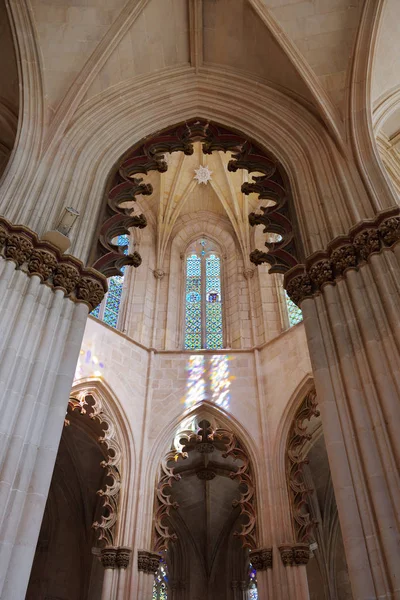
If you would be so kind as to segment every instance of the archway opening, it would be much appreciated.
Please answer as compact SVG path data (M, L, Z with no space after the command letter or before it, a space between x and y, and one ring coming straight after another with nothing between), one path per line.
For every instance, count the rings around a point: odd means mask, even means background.
M154 550L160 553L161 561L168 573L166 596L157 596L158 574L155 579L154 598L188 600L195 597L206 597L212 600L231 600L238 590L249 593L251 598L257 598L256 574L250 567L249 551L256 548L256 523L255 490L251 465L247 452L234 434L211 419L194 417L189 425L189 429L178 432L170 450L162 461L161 474L157 486L155 521Z

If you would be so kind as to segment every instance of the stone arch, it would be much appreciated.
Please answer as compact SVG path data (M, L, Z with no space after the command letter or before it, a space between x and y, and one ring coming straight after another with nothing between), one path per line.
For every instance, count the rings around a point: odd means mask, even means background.
M129 513L131 509L132 499L128 491L135 484L135 448L133 438L127 425L128 421L116 397L106 383L98 379L91 378L75 381L71 391L66 420L68 420L68 413L76 411L83 416L96 421L101 425L105 425L104 433L97 442L106 449L106 458L101 465L107 472L109 482L104 489L99 490L99 494L104 500L104 506L107 510L107 514L99 521L93 523L93 527L99 532L99 539L112 546L130 544L131 538ZM86 397L92 397L95 402L87 404Z
M93 217L99 214L99 198L103 196L107 175L123 152L156 129L162 129L176 122L201 117L241 131L272 152L288 172L295 200L306 255L325 246L332 237L346 232L355 221L373 216L374 210L367 195L357 191L355 183L359 178L353 162L348 156L341 155L323 125L308 111L291 99L261 84L253 91L247 77L226 75L207 71L196 76L186 73L166 72L151 78L120 86L89 102L80 109L63 139L47 173L39 173L27 202L23 207L15 208L8 204L9 198L3 200L9 208L6 212L9 218L24 221L29 202L37 203L40 199L35 227L41 231L54 219L61 207L73 200L75 206L89 216L82 219L74 233L73 253L86 259L94 229ZM64 164L66 176L61 182L58 176L61 160ZM321 197L326 207L324 215L320 209ZM150 94L153 102L147 102ZM165 102L166 93L170 101Z

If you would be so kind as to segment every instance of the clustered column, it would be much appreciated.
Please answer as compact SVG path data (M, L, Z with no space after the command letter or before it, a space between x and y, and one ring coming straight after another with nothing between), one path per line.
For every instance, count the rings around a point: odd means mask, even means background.
M255 549L250 552L250 561L257 573L257 583L258 593L260 600L272 600L271 589L268 575L268 571L272 569L273 565L273 548L258 548L260 549ZM238 597L240 600L248 598L248 593L246 590L246 594ZM246 589L248 591L248 583Z
M400 462L400 438L398 431L400 414L400 209L395 209L380 214L374 220L360 223L345 236L333 240L326 251L311 256L305 265L299 265L285 275L288 294L302 308L334 488L354 598L372 598L391 599L400 595L400 531L399 527L400 481L398 466Z
M106 280L96 271L86 268L75 257L62 255L56 247L49 243L40 241L34 232L23 226L15 226L0 217L0 497L0 597L4 600L24 600L63 426L70 391L81 344L88 312L101 301L107 288Z

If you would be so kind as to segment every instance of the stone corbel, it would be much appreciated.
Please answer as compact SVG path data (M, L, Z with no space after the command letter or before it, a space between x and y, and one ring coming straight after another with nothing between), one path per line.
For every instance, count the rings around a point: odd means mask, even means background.
M131 548L125 547L108 546L101 549L100 559L104 568L107 569L127 569L129 565L132 552Z

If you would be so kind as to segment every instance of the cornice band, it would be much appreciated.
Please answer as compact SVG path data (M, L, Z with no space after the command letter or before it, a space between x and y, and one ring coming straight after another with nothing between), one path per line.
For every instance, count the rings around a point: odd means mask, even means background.
M54 244L40 240L35 232L22 225L14 225L0 216L0 257L15 264L17 269L24 271L29 276L38 276L42 282L55 290L59 289L63 290L65 296L76 302L84 303L89 307L89 311L93 310L102 300L108 288L106 278L93 268L84 267L83 263L78 259L70 255L63 255Z
M400 208L396 207L382 212L373 220L364 221L352 228L347 236L339 236L330 243L326 251L316 252L307 259L305 264L298 264L285 274L284 281L284 286L291 300L299 306L305 298L310 298L320 293L325 284L333 284L344 276L349 269L356 269L367 261L372 254L380 253L384 248L390 248L400 241Z

